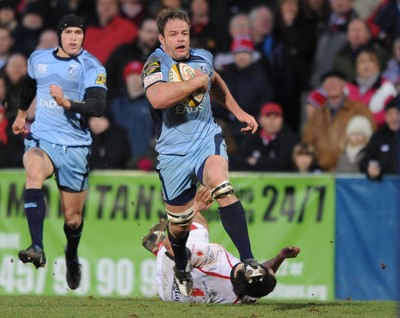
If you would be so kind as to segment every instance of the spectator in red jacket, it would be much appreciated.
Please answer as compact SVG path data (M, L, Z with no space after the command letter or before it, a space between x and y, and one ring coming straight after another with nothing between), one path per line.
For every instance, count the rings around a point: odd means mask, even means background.
M96 10L97 14L96 21L89 21L86 31L84 48L98 58L101 63L105 64L109 57L116 47L122 44L126 44L132 42L136 37L138 32L138 28L134 23L120 15L120 10L118 0L97 0L96 5Z

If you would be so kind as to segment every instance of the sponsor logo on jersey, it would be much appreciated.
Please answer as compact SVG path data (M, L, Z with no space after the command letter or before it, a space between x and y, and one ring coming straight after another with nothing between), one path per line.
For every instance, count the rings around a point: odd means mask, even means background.
M100 73L97 78L95 82L96 84L101 85L105 85L106 83L106 75L102 73Z
M145 77L143 83L144 81L144 88L146 88L152 84L154 83L162 80L162 74L163 73L159 72L157 73L156 73L149 75Z
M47 73L48 69L48 66L50 65L40 63L40 64L37 65L37 69L38 73L45 74L43 73Z
M72 75L75 74L78 68L78 65L74 64L69 66L68 74Z
M144 76L147 77L147 75L158 72L161 72L161 66L159 61L155 61L157 62L153 62L146 65L144 69Z
M181 115L185 114L186 113L194 113L199 112L203 110L203 106L201 105L200 105L196 107L187 106L187 104L178 104L175 109L176 109L176 114Z
M53 100L39 99L38 103L36 104L40 107L51 108L63 108L57 104L55 100Z

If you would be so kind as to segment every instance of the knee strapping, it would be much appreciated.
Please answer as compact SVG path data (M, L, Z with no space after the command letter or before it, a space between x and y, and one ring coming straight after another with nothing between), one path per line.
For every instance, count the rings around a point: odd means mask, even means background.
M223 198L228 196L234 193L234 190L232 186L228 180L226 180L221 183L221 184L214 188L211 192L212 197L215 199Z
M188 209L180 213L174 213L167 210L167 217L171 224L179 226L185 226L191 223L194 217L194 212L193 207L191 207Z

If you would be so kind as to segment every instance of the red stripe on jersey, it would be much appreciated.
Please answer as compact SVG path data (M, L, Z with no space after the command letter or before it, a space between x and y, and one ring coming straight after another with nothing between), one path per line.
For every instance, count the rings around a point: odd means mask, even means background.
M196 269L207 275L215 277L218 277L224 279L229 279L230 281L230 276L221 275L221 274L215 272L211 272L205 271L200 267L196 267L195 269ZM226 249L225 251L225 255L231 269L233 268L233 266L229 258Z

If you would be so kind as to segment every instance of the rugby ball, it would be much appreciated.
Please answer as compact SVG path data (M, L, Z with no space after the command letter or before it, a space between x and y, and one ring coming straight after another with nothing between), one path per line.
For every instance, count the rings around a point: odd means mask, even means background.
M169 82L180 82L188 80L195 77L195 72L193 68L187 64L178 62L171 67L169 74ZM184 104L191 107L196 107L202 102L204 95L203 93L195 93L197 92L193 93L190 97L183 101L183 105Z

